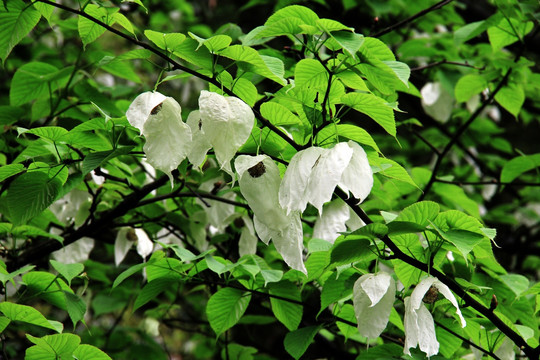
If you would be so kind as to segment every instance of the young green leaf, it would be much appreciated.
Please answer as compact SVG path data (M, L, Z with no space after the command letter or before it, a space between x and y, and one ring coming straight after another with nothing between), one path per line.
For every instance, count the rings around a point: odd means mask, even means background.
M209 300L206 308L206 312L210 325L218 337L224 332L235 325L240 319L245 312L251 299L251 294L242 292L241 290L226 287L221 289L213 295Z
M15 226L23 224L34 217L39 214L53 203L56 199L61 189L62 185L61 181L56 177L50 178L46 173L39 171L35 171L23 174L16 178L11 184L8 191L7 200L7 204L12 221Z
M8 2L4 2L3 6L0 6L0 35L0 58L3 64L13 49L34 27L39 22L41 14L32 7L29 8L27 4L19 0L12 0Z
M56 331L60 332L57 327L48 320L37 310L30 306L12 303L12 302L5 301L0 304L0 312L7 318L11 321L18 321L30 324L39 326Z
M320 329L320 326L310 326L293 331L289 333L285 336L284 343L285 350L295 359L298 360L305 352L309 346Z

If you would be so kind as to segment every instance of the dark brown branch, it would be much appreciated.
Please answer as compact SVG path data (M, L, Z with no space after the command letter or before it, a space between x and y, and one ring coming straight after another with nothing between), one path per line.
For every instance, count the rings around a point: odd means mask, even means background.
M417 19L433 11L441 8L453 1L454 0L443 0L430 7L425 9L410 17L392 25L370 36L375 37L379 37L397 29L407 24L412 22Z
M481 67L477 67L468 63L467 61L463 62L458 62L452 61L443 60L421 66L413 68L410 68L411 72L424 70L430 68L437 66L446 64L451 65L466 67L472 68L478 70L484 70L485 66Z
M103 212L99 218L84 225L75 230L70 230L62 235L64 239L63 244L54 239L41 242L36 244L13 259L9 259L6 263L7 267L10 272L15 270L24 265L37 262L47 256L51 253L84 237L94 237L104 230L112 226L115 219L124 215L130 210L136 207L142 199L153 191L166 184L169 179L167 175L162 177L125 197L124 200L111 210Z
M495 179L488 181L461 181L457 180L455 181L451 181L439 179L435 179L435 182L460 185L494 185L517 186L540 186L540 183L530 182L501 182Z

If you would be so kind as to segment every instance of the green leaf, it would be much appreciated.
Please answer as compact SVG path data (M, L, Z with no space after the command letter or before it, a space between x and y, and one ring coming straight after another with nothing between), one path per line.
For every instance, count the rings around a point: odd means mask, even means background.
M301 120L295 115L286 107L278 103L274 102L266 102L261 105L260 110L262 116L268 120L274 125L279 126L284 126L291 125L302 126Z
M456 45L460 45L465 42L475 37L483 32L487 29L488 25L486 21L482 19L482 21L473 22L466 25L458 29L454 33L454 41Z
M256 101L258 96L258 92L256 86L252 82L245 78L240 78L235 81L231 90L241 99L247 104L252 107Z
M286 82L282 75L282 74L277 73L270 68L256 50L252 48L240 45L232 45L220 52L220 55L239 62L238 66L240 67L244 66L247 70L255 73L274 81L285 86ZM273 58L277 60L279 59Z
M373 254L370 248L370 241L367 239L354 239L350 240L346 238L342 240L338 239L334 245L331 252L331 264L337 266L354 263L359 261L363 261L370 257Z
M409 206L402 210L398 216L394 221L409 222L417 224L424 228L429 225L430 221L434 221L438 215L440 208L438 204L432 201L422 201L413 204ZM390 223L388 225L390 230Z
M460 78L457 83L455 87L455 97L458 102L465 102L472 98L472 96L480 93L487 88L487 81L483 76L475 74L469 74Z
M337 302L343 299L347 298L352 295L353 287L355 279L350 273L348 274L344 273L338 276L337 272L334 272L325 282L322 290L320 299L321 303L321 307L318 314L325 310L331 303Z
M107 30L102 26L82 16L79 16L78 25L78 31L84 47L98 38ZM108 25L114 24L114 17L108 14L107 9L93 4L88 4L84 9L85 13L103 22Z
M173 287L173 284L178 282L178 277L165 277L160 277L148 282L139 293L135 301L132 312L135 312L139 308L147 303L152 300L156 300L158 295L164 291Z
M367 131L360 127L354 125L348 124L330 124L324 128L316 135L320 145L323 145L331 140L337 135L345 138L351 140L356 141L357 143L370 146L378 152L380 151L377 145L371 136Z
M50 140L54 142L60 140L64 135L68 133L69 132L65 129L61 127L53 126L47 126L45 127L40 127L31 129L26 132L26 133L31 134Z
M280 281L282 279L283 275L283 271L279 270L261 270L261 274L263 278L265 281L265 286L269 283L276 282Z
M500 278L503 282L509 288L515 293L517 297L521 296L524 292L528 290L529 286L529 280L525 276L517 274L509 274L505 275L501 275Z
M356 59L357 58L356 54L364 42L364 37L363 35L348 31L338 31L340 32L331 33L330 35L350 56Z
M25 360L44 360L73 359L72 354L79 345L81 340L79 336L67 333L63 334L48 335L41 338L34 337L28 334L26 336L32 343L36 344L26 350Z
M120 147L114 150L103 151L91 153L84 158L82 166L82 171L83 175L85 175L108 161L119 156L128 154L134 147L132 146L123 146L125 147Z
M73 353L73 356L78 360L113 360L108 355L99 349L91 345L86 344L82 344L77 347Z
M1 334L10 323L12 321L7 318L8 317L1 316L0 317L0 332Z
M383 61L383 63L387 65L395 74L400 81L408 88L409 86L409 79L411 71L408 65L402 62L396 61Z
M370 60L375 59L382 61L396 61L395 57L388 45L382 41L376 38L370 37L365 37L363 45L359 50L366 58Z
M419 189L420 189L412 179L408 173L401 165L394 161L386 158L378 158L376 163L372 163L371 166L375 165L381 168L377 173L389 178L401 181L409 184Z
M142 2L141 0L122 0L123 4L125 2L135 3L142 7L146 14L148 14L148 10Z
M341 103L354 109L355 110L367 115L370 117L387 131L391 135L395 137L396 135L396 128L393 110L386 103L383 99L371 94L355 93L349 93L341 97Z
M305 263L306 268L308 273L308 277L305 282L309 282L319 277L324 271L329 264L330 260L330 256L329 252L313 252L309 257Z
M296 285L289 281L284 280L278 283L273 283L268 286L270 295L276 296L278 297L270 297L272 311L277 319L291 331L297 329L302 318L303 310L303 306L297 302L301 301L300 291ZM293 301L283 300L285 299L289 299Z
M47 19L50 23L51 17L51 16L55 8L54 6L49 4L38 2L34 2L33 6L34 6L35 9L39 11L41 15Z
M66 301L66 309L71 320L75 329L77 323L83 319L86 312L86 303L77 295L70 292L65 291L64 294Z
M268 18L264 25L264 29L259 32L258 37L267 37L302 33L304 29L299 25L305 25L316 26L319 19L315 12L306 7L297 5L290 5L279 10Z
M3 65L5 60L9 55L14 47L30 32L39 21L41 16L39 12L22 1L18 0L10 0L9 2L5 2L0 8L0 37L0 57Z
M18 68L13 77L10 90L10 101L11 105L16 106L27 103L35 99L44 97L49 98L49 88L46 76L56 72L59 70L54 66L46 63L38 62L30 62ZM51 90L55 90L58 86L51 83Z
M126 30L133 35L135 35L134 27L133 26L129 19L121 13L116 13L112 14L112 23L116 23L121 26Z
M524 173L530 170L540 167L540 153L536 154L521 156L512 159L505 163L501 172L501 182L511 182Z
M295 86L300 87L307 86L319 89L326 89L327 84L329 75L327 71L322 64L318 61L314 59L301 59L297 64L295 70Z
M210 53L216 53L225 48L229 46L232 41L232 39L230 36L221 34L213 36L207 39L202 38L190 32L189 33L190 37L197 41L201 47L203 45L208 49Z
M84 265L79 263L69 264L64 264L55 260L50 259L50 262L54 269L67 280L68 285L71 286L71 280L80 274L84 271Z
M346 26L339 22L331 19L327 19L323 18L316 21L317 27L321 30L326 32L327 33L344 30L351 31L355 30L354 29Z
M7 205L9 209L11 220L15 226L23 224L34 217L39 214L55 201L61 189L62 185L61 181L56 177L51 179L46 173L38 171L33 171L21 175L12 182L9 188L7 196Z
M158 48L169 51L180 46L186 38L185 34L179 33L163 33L151 30L145 30L144 35L158 47Z
M6 282L11 280L15 277L21 274L23 274L35 268L35 265L27 265L17 270L7 274L7 270L6 274L2 273L0 273L0 281L4 287L6 283Z
M38 271L33 271L23 275L22 280L26 284L28 295L40 298L61 309L66 310L66 302L64 294L64 291L73 292L62 279L48 272Z
M149 265L155 262L151 260L150 261L143 263L135 265L134 265L128 269L123 271L114 281L112 287L113 289L119 285L125 280L132 275L140 271Z
M525 94L522 85L511 84L511 85L502 87L499 92L495 96L495 100L505 109L509 112L515 117L517 117L525 101Z
M8 178L12 176L20 173L24 171L25 171L25 169L24 165L20 164L8 164L10 165L5 165L1 167L0 168L0 182L1 182Z
M489 40L494 51L496 51L521 39L533 29L533 23L529 21L525 22L526 21L521 22L517 19L512 19L502 18L498 25L489 27L487 30Z
M308 327L302 328L288 333L285 337L284 341L284 345L285 349L291 356L297 360L303 355L313 340L315 336L318 332L320 328L319 326L310 326Z
M10 321L18 321L47 328L55 331L59 330L37 310L32 307L5 301L0 304L0 312L4 314Z
M206 312L210 325L216 334L218 336L236 324L245 312L251 299L251 294L234 288L225 287L221 289L212 296L207 303Z

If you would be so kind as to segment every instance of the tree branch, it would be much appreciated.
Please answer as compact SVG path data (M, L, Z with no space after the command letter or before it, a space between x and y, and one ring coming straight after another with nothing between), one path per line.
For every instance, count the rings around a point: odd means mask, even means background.
M373 37L379 37L397 29L433 11L441 8L453 1L454 0L443 0L430 7L425 9L410 17L392 25L370 36Z

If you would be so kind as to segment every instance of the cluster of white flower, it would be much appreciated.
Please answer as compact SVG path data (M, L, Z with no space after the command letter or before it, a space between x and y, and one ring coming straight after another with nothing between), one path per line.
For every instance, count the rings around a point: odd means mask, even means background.
M331 148L311 147L301 151L293 156L282 179L276 162L266 155L239 155L234 164L238 178L240 190L254 214L252 227L249 218L245 217L252 234L254 228L259 238L267 245L271 239L277 250L291 268L307 273L303 260L303 234L301 215L310 203L318 210L320 217L314 229L314 236L333 242L340 232L345 231L345 222L353 219L348 208L342 201L329 203L337 186L361 202L367 197L373 187L373 173L363 148L352 141L337 144ZM136 98L128 109L127 118L146 138L144 150L151 165L172 177L171 173L186 157L195 166L200 167L211 147L221 168L235 178L230 162L250 135L254 124L254 116L251 108L236 97L225 97L214 92L202 91L199 100L200 109L190 113L186 123L182 122L180 105L173 99L156 92L145 92ZM384 273L362 275L356 282L353 291L353 302L360 334L368 338L377 338L386 328L395 299L396 284L391 275ZM454 296L447 286L434 277L430 276L420 282L409 297L405 298L405 353L409 355L409 348L417 346L429 356L437 354L439 347L436 337L433 318L423 302L425 294L433 287L450 301L455 308L463 327L465 322ZM115 246L116 263L120 262L133 242L125 240L125 246ZM243 251L253 252L253 245L243 244ZM127 237L129 230L123 229L119 235L122 239ZM359 219L353 226L357 228L363 224ZM142 234L137 234L140 243Z
M433 291L435 295L442 294L455 308L463 328L467 325L462 315L455 297L447 286L432 276L428 276L417 285L410 296L404 299L405 309L404 327L405 331L405 340L404 353L410 355L410 348L419 347L428 357L437 354L439 350L439 345L436 336L433 317L424 304L425 298L428 291ZM375 274L365 274L354 283L353 298L354 308L360 334L368 338L378 338L386 327L395 300L396 284L392 277L388 274L382 272ZM432 300L436 300L436 295Z
M182 121L180 105L172 98L156 92L146 92L139 95L132 103L127 111L126 116L130 124L138 129L146 139L143 149L150 164L155 168L169 175L172 183L172 173L186 157L195 166L200 166L209 150L213 148L218 162L223 170L233 175L230 163L239 147L245 143L251 133L254 123L254 115L250 107L238 98L232 97L225 97L216 93L206 91L202 91L199 100L199 109L189 114L186 124Z

